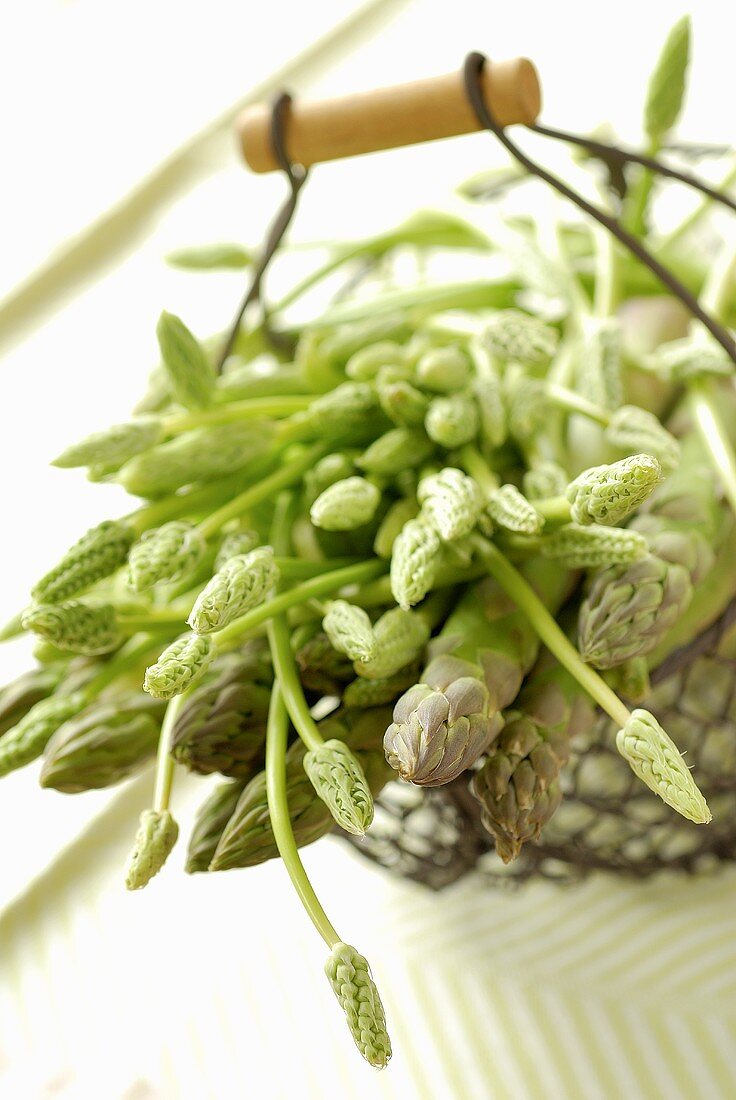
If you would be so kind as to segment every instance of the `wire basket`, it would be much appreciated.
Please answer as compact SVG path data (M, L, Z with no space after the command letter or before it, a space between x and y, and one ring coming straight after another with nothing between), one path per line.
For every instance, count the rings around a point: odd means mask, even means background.
M495 852L494 840L482 824L479 806L469 789L467 774L445 787L425 789L398 782L389 783L378 799L374 825L364 839L351 841L362 854L388 870L436 890L448 886L472 870L479 870L496 884L515 884L537 877L576 882L597 869L642 879L664 870L698 874L736 858L736 600L715 623L673 661L668 661L653 674L651 692L643 705L657 713L683 752L713 813L713 822L705 829L676 814L642 785L615 747L616 726L602 715L588 733L573 739L570 758L561 775L563 802L536 842L525 844L518 858L506 866Z

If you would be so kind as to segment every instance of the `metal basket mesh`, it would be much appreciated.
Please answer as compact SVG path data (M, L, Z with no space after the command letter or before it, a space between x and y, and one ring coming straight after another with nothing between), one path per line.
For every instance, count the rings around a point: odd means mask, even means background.
M643 705L655 712L694 771L714 816L710 826L698 826L682 818L653 795L634 775L615 747L615 727L607 717L601 717L587 735L574 739L569 762L562 774L564 801L535 844L526 844L518 859L506 867L495 853L493 839L485 830L466 775L445 787L426 790L397 782L390 783L378 799L375 823L365 838L355 842L362 854L393 872L438 890L476 868L497 883L520 883L534 876L575 881L597 869L642 878L663 870L697 873L736 858L736 602L691 646L670 658L654 675L651 693Z

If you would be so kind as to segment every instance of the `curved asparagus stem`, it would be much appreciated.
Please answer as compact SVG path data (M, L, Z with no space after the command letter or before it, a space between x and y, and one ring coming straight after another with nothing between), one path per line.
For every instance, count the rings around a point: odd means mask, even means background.
M330 949L340 942L340 937L329 920L311 884L300 858L291 825L286 790L286 752L288 728L288 715L281 690L281 686L277 677L272 689L266 733L266 785L269 811L275 841L292 883L311 921Z

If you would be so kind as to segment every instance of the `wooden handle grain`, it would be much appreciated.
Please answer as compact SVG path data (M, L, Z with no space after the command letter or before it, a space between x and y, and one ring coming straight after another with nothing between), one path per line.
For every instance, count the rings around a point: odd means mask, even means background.
M285 130L286 146L292 161L307 166L322 162L473 132L481 128L465 94L461 72L457 71L445 75L327 100L310 102L294 101L287 111ZM538 76L533 63L524 57L500 62L486 62L482 76L484 94L494 116L502 126L534 123L540 111L541 94ZM270 138L271 108L263 103L246 109L239 118L237 128L241 149L246 162L253 171L261 173L277 169Z

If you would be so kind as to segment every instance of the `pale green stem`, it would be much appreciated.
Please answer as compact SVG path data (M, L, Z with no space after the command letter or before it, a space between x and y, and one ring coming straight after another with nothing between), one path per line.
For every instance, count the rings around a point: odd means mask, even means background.
M235 402L202 410L170 415L162 419L162 426L167 434L174 435L207 425L215 425L273 418L288 417L307 408L314 399L314 395L286 395L275 397L259 397Z
M268 637L275 675L278 681L285 704L294 727L307 748L312 750L320 748L324 743L305 697L291 647L289 630L284 614L272 617L268 625Z
M277 678L272 687L266 734L266 787L269 811L274 838L280 855L295 889L314 926L331 950L340 941L340 937L329 920L311 884L300 858L291 823L288 804L286 778L286 754L288 731L288 715Z
M269 315L284 311L303 295L349 260L364 254L366 250L366 241L361 241L352 246L348 246L337 251L330 259L307 275L268 310Z
M160 646L160 639L154 632L135 635L129 639L112 658L105 662L101 668L87 683L82 690L88 701L93 699L120 675L149 653L157 654Z
M580 684L597 704L605 711L623 728L630 718L630 711L599 675L589 666L583 662L578 652L529 584L501 552L491 543L479 537L475 541L482 560L500 586L526 616L542 641L557 659Z
M171 607L158 609L151 609L147 613L135 614L120 613L116 616L117 624L127 632L149 631L155 629L175 628L184 624L193 604L189 603L187 607L182 606L180 612Z
M329 448L329 444L321 443L308 449L299 456L256 484L250 487L215 511L198 525L200 533L206 538L211 536L221 529L229 520L236 518L253 506L271 497L283 489L293 484L323 456Z
M517 281L507 280L492 283L484 278L470 281L444 284L436 284L386 291L363 301L339 303L330 307L313 322L313 326L319 328L365 319L383 313L413 309L430 313L453 309L484 309L502 308L512 305L518 285Z
M260 626L271 618L311 599L327 595L346 586L372 580L388 569L388 564L376 558L320 575L275 596L213 635L219 646L230 645Z
M173 519L202 512L230 499L241 490L244 483L249 484L264 474L278 459L280 453L271 451L235 473L190 491L171 495L161 500L142 507L124 517L139 535L149 528L154 527Z
M605 427L610 423L610 411L589 401L575 392L555 383L547 383L546 392L553 404L566 411L580 414Z
M732 509L736 514L736 457L718 409L717 397L714 393L712 383L707 379L698 379L689 385L690 401L696 425L721 480L724 492Z
M641 167L638 179L630 191L624 204L623 223L635 236L642 236L645 231L646 216L654 180L650 168ZM660 149L660 142L650 140L644 153L650 157L656 157Z
M661 238L654 249L655 254L659 259L674 245L678 243L706 216L713 206L713 200L706 196L684 219L667 234ZM716 186L718 191L725 192L736 183L736 160Z
M467 473L476 481L484 495L488 496L499 488L500 481L476 447L469 445L465 445L460 450L460 459Z
M540 513L548 524L568 523L571 519L571 507L569 501L562 495L533 501L533 505L536 511Z
M187 692L175 697L168 703L162 724L159 738L153 804L153 809L159 813L168 810L173 782L175 763L171 753L171 746L173 733L178 716L187 697Z

